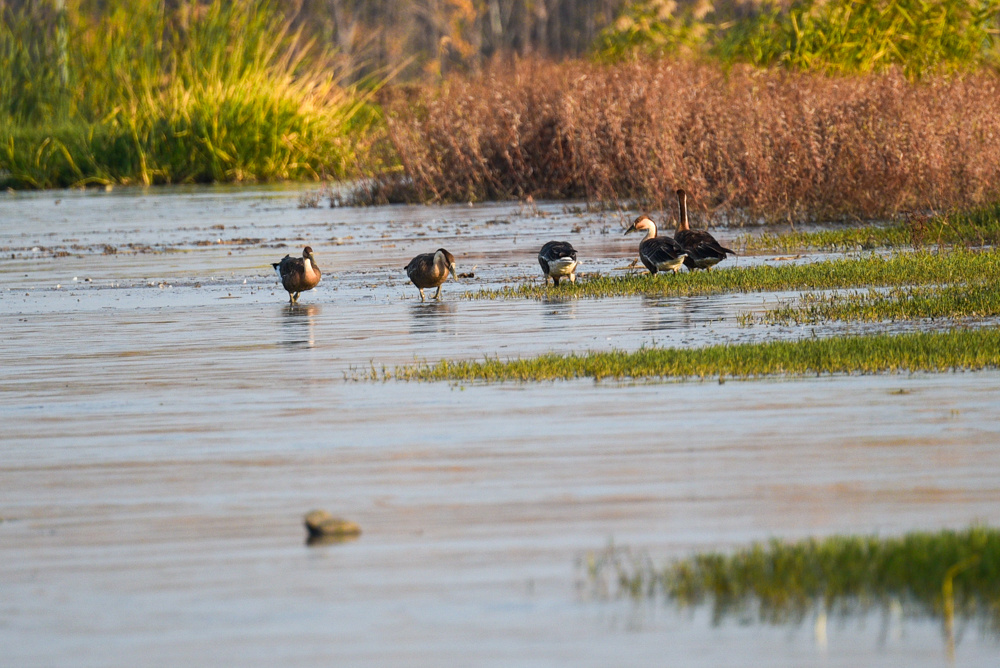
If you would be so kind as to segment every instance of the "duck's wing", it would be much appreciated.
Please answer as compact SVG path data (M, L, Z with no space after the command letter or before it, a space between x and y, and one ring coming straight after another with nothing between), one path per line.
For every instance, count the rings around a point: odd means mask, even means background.
M685 252L681 245L674 240L668 237L657 237L645 240L640 247L640 256L647 259L654 264L658 265L669 262L676 259L685 254Z
M288 276L300 274L304 274L305 270L304 260L300 257L292 257L287 255L278 263L271 264L276 270L279 276L283 279Z
M724 260L727 254L737 255L734 251L722 246L709 232L702 230L682 230L675 235L675 240L691 255L697 257L717 257Z
M433 261L434 255L430 253L418 255L411 260L405 268L408 277L412 278L414 274L426 274L432 271L433 267Z
M539 253L539 258L544 257L547 261L551 261L566 258L577 259L577 252L569 242L559 241L550 241L543 246Z

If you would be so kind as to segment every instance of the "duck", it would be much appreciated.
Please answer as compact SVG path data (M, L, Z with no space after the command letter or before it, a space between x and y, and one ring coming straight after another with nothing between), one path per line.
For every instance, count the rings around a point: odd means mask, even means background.
M734 251L724 247L708 232L704 230L690 230L687 212L686 193L682 188L676 191L679 208L679 216L677 230L673 239L680 245L688 255L684 262L690 271L697 269L711 270L713 266L726 258L727 254L737 255Z
M578 265L577 252L569 242L559 241L551 241L544 244L538 254L538 260L547 284L549 276L553 279L554 286L558 286L560 278L568 277L571 282L575 282L575 270Z
M297 304L300 293L315 288L321 280L321 271L317 264L311 247L307 246L303 249L301 258L286 255L281 261L272 264L280 279L284 288L288 291L291 304Z
M680 244L670 237L658 237L655 222L647 215L640 215L624 233L626 235L632 232L645 231L646 235L639 247L639 258L653 276L660 271L672 271L676 274L684 263L687 256Z
M434 300L440 300L442 284L451 276L457 281L454 255L440 247L437 251L418 255L411 260L405 268L407 275L413 284L419 289L421 301L425 301L424 288L437 287Z

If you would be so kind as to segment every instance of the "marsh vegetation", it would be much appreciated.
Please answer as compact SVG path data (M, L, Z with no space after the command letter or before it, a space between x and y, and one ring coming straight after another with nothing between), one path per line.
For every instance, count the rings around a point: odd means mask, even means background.
M988 527L975 527L959 531L915 532L896 537L842 535L798 541L771 540L728 553L706 552L658 566L625 550L613 548L588 556L587 573L591 581L607 581L622 594L633 596L664 596L682 606L710 603L715 619L728 615L752 615L765 622L797 621L817 608L837 613L900 604L910 613L946 617L957 615L985 617L993 629L1000 630L1000 574L995 565L1000 562L1000 530Z
M441 360L436 363L409 365L357 374L352 377L379 380L522 382L568 380L577 378L610 379L745 379L769 376L799 376L803 375L935 372L1000 368L1000 331L984 328L888 335L842 336L785 341L709 346L691 349L677 348L641 348L635 351L592 352L566 355L551 354L525 359Z
M468 297L474 299L509 299L513 298L544 299L600 298L639 295L663 297L718 294L726 292L752 292L851 288L860 286L883 287L899 287L968 281L987 282L1000 280L1000 253L994 250L973 251L957 248L953 249L895 253L890 255L869 253L856 257L843 257L804 263L782 262L766 263L743 267L728 267L707 272L690 272L652 277L638 272L622 275L585 277L572 284L555 287L532 283L471 292Z
M183 5L170 10L159 0L111 1L98 10L85 3L69 8L39 3L0 5L0 182L8 186L38 188L94 184L140 184L341 178L352 171L358 152L368 147L377 112L360 88L341 85L342 73L332 55L315 49L270 3L213 2Z

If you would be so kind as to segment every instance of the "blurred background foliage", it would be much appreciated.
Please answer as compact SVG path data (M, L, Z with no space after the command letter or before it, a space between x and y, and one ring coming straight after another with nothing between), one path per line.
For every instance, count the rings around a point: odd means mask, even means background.
M517 71L518 63L585 59L615 67L616 63L681 59L726 69L741 63L848 76L898 69L909 79L996 68L999 0L797 0L793 2L761 0L335 0L0 0L0 182L15 186L40 187L93 183L154 183L337 178L399 167L399 156L383 141L385 126L377 100L386 84L404 93L410 85L438 87L454 77L475 76L502 66Z

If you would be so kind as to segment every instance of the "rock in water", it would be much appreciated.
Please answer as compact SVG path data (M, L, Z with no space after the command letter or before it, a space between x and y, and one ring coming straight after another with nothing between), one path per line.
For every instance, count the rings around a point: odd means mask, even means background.
M356 523L342 518L335 517L325 510L314 510L305 515L304 522L308 532L310 541L327 538L344 539L358 536L361 532L360 526Z

